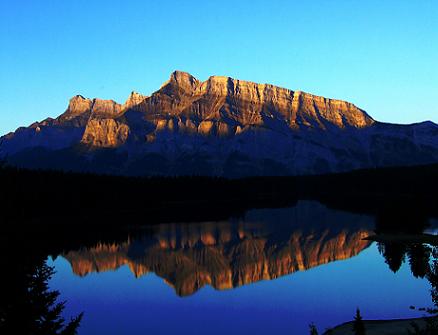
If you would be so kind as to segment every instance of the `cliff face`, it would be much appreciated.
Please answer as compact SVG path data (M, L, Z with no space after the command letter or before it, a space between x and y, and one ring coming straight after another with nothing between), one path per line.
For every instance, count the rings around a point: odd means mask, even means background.
M223 77L214 76L202 82L187 73L175 71L163 86L149 97L133 92L124 104L119 104L111 100L89 99L79 96L72 98L65 113L56 119L48 119L0 138L0 157L7 157L12 164L39 167L39 160L22 153L37 147L44 151L40 156L45 165L61 150L70 152L80 164L82 170L128 174L153 174L156 170L163 174L206 174L236 176L243 175L296 174L343 171L359 168L382 166L424 164L438 161L438 126L428 123L400 126L376 122L366 113L354 105L345 101L329 99L265 84L260 84ZM112 156L113 166L105 166L97 159L88 159L101 148L109 149L104 154Z
M183 129L185 121L189 120L198 126L204 122L212 126L204 129L208 134L219 130L220 124L231 129L230 133L235 135L237 127L241 129L252 127L269 127L270 122L281 121L283 125L293 129L304 127L311 127L325 129L330 125L342 128L349 127L360 128L371 125L375 122L363 111L352 104L343 101L328 99L301 92L296 92L266 84L260 84L223 77L213 76L203 83L186 73L175 72L159 91L154 93L152 97L142 102L142 109L146 115L153 115L157 111L166 111L149 119L153 121L173 119L173 123L181 124Z
M129 128L127 125L110 118L106 118L102 119L90 119L87 124L81 142L93 146L106 148L117 147L125 143L129 135Z
M82 276L95 272L114 270L126 264L137 278L151 272L161 277L174 288L178 295L185 296L193 294L205 285L209 285L219 290L230 289L262 280L270 280L299 271L303 271L322 264L355 256L368 246L369 242L361 239L369 235L370 219L357 215L331 211L315 203L302 203L293 209L264 211L256 211L241 222L224 222L181 225L164 225L156 227L153 231L136 240L128 239L122 244L99 244L91 248L67 252L64 256L70 263L75 274ZM270 214L272 222L268 219Z

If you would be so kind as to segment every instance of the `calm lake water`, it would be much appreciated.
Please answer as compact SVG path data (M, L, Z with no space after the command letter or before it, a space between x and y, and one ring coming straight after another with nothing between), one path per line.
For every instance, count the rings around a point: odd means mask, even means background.
M388 255L390 251L388 246L385 259L382 247L362 239L373 234L374 218L367 216L332 210L316 202L302 201L292 208L251 210L243 217L221 222L166 224L145 228L141 233L126 237L123 242L114 243L102 241L91 247L68 251L55 259L49 258L49 265L54 266L57 272L50 282L50 288L61 291L61 299L67 301L65 315L69 317L84 312L79 334L269 334L308 334L308 325L314 322L320 331L352 319L358 306L366 319L419 317L422 312L411 310L408 306L431 307L430 283L416 272L417 278L412 273L412 262L407 257L395 273L389 267L398 268L397 259Z

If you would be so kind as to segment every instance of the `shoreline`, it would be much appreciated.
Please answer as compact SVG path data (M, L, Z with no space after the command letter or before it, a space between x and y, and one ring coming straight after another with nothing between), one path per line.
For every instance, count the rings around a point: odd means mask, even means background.
M425 317L402 319L378 320L364 320L365 327L367 335L392 335L407 334L408 330L414 331L410 324L413 322L417 323L420 328L424 328L426 323L424 319L433 318L433 316L425 316ZM349 321L341 324L334 327L329 330L322 333L324 335L353 335L353 321Z

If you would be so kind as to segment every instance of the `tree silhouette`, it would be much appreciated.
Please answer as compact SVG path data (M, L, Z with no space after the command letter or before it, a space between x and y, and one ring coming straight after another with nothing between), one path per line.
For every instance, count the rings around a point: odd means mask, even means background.
M421 327L415 322L411 322L411 330L408 330L408 335L433 335L438 334L438 317L437 319L438 311L438 247L434 246L432 249L432 254L433 260L431 265L428 269L426 276L431 285L431 296L434 307L427 309L428 314L433 317L424 317L425 327Z
M316 327L314 323L311 323L309 326L310 331L310 335L318 335L318 332Z
M432 288L431 291L431 298L436 310L438 310L438 248L436 245L432 250L433 261L428 272L427 277L427 278L430 283Z
M365 330L365 326L361 316L359 308L357 308L355 317L353 323L353 331L355 335L364 335L366 334Z
M429 271L429 261L431 253L431 248L425 244L418 243L412 244L408 246L407 251L407 255L410 265L412 273L416 278L424 278Z
M385 259L385 261L389 267L394 273L398 271L405 259L406 251L406 247L404 244L395 242L387 242L383 243L378 243L378 247L379 251Z
M31 271L26 271L25 275L20 278L16 288L12 288L10 293L6 300L1 302L0 309L0 334L63 335L72 335L76 334L83 315L82 313L67 323L62 314L65 307L65 302L57 302L60 292L49 290L48 282L54 273L54 269L48 266L45 261L39 261L38 263L34 263Z

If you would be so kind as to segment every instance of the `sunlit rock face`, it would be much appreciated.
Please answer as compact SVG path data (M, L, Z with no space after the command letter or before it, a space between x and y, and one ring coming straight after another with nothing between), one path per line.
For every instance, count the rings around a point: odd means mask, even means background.
M126 264L135 276L139 277L151 272L161 277L174 288L178 295L185 296L193 294L205 285L209 285L219 290L230 289L264 280L269 280L331 262L350 258L358 254L370 244L362 238L369 235L372 220L368 217L328 210L319 204L310 202L301 202L296 208L275 210L256 210L249 213L242 221L158 226L140 239L127 239L125 243L113 244L99 244L91 248L67 252L63 255L71 264L74 273L82 277L90 273L115 270Z
M175 71L163 86L149 97L133 91L123 105L110 100L88 99L78 95L72 98L66 111L56 119L48 119L2 137L0 141L0 158L6 158L13 164L32 167L50 166L50 160L58 160L56 155L70 155L74 161L81 162L78 166L64 165L64 169L135 175L161 174L168 175L184 175L191 174L231 176L309 174L313 173L346 171L359 168L422 164L438 162L438 126L430 122L403 126L377 122L361 109L348 102L326 98L265 84L259 84L227 77L213 76L203 82L184 72ZM103 149L106 155L105 164L98 159L92 159L94 154ZM39 156L28 154L31 148L40 148Z
M117 147L125 143L129 135L129 127L125 124L118 122L113 119L104 118L106 119L92 119L88 122L81 142L87 144L94 146L105 147Z

